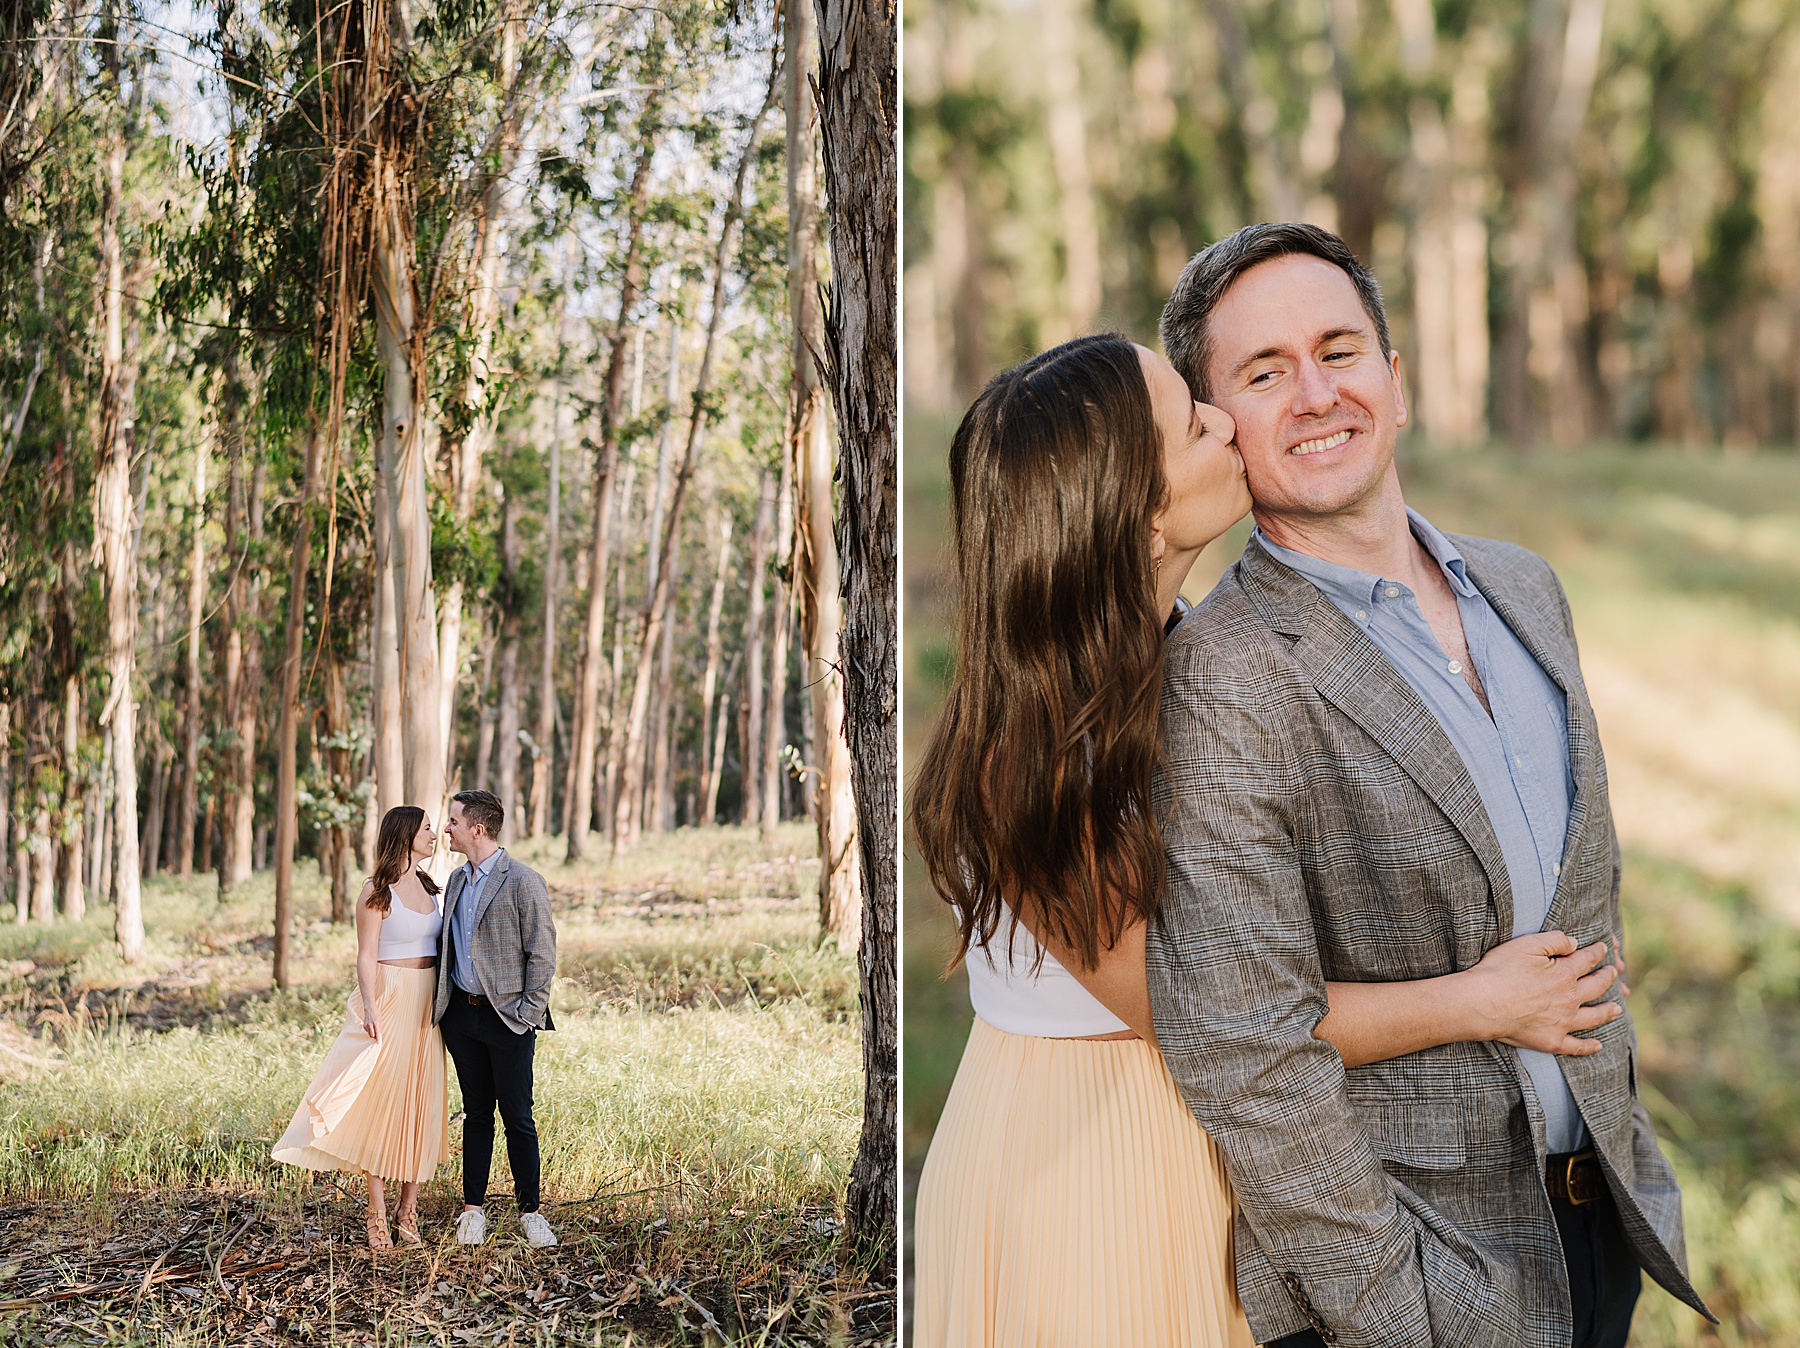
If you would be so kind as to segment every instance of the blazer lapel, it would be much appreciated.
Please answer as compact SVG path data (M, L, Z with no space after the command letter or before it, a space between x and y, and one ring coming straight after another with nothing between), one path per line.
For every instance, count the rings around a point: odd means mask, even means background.
M452 939L451 928L451 920L465 881L464 871L459 866L451 875L446 883L442 915L443 919L439 937L440 961L440 969L445 966Z
M1563 865L1545 922L1546 930L1555 926L1572 868L1570 863L1580 846L1591 811L1593 791L1593 748L1597 740L1597 728L1582 685L1556 657L1537 613L1528 607L1514 604L1498 586L1484 582L1485 571L1471 565L1468 572L1470 579L1555 684L1564 692L1570 773L1574 788L1562 857ZM1455 540L1468 562L1469 550L1461 538Z
M502 886L510 864L510 855L503 854L496 862L488 877L476 904L470 927L471 935L477 930L485 913Z
M1463 836L1476 855L1488 879L1502 936L1510 935L1513 921L1510 882L1496 835L1467 768L1429 708L1374 644L1304 577L1274 560L1253 542L1247 546L1241 566L1246 590L1275 630L1296 638L1293 657L1308 673L1322 697L1357 724L1406 771Z

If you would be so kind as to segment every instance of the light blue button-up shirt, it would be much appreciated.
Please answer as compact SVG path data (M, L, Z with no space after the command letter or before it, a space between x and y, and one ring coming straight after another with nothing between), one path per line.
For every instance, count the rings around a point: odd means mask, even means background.
M471 948L474 920L487 879L506 849L498 848L478 867L466 862L463 868L465 882L451 917L451 977L453 984L467 992L485 995L472 959Z
M1466 682L1461 667L1442 650L1410 587L1275 545L1258 528L1252 537L1268 554L1308 579L1366 635L1419 695L1461 757L1493 826L1512 889L1514 937L1542 930L1559 877L1574 789L1569 765L1566 696L1468 578L1463 558L1450 541L1418 513L1408 510L1413 534L1439 565L1455 596L1468 650L1493 714L1485 710ZM1520 1056L1544 1111L1549 1151L1577 1151L1589 1144L1586 1126L1553 1054L1520 1049Z

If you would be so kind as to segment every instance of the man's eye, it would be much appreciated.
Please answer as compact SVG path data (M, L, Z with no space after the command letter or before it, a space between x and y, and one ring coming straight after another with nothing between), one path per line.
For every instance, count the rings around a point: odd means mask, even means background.
M1353 357L1355 352L1347 350L1328 352L1324 357L1326 361L1347 359Z

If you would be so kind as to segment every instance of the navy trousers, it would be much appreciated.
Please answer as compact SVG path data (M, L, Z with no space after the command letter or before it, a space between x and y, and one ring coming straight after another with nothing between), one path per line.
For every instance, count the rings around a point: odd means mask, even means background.
M540 1199L540 1152L532 1108L535 1031L517 1034L507 1027L489 1003L471 1004L468 994L455 987L439 1027L447 1050L455 1066L464 1101L463 1186L465 1204L484 1207L494 1140L496 1107L504 1124L508 1155L519 1213L536 1212Z

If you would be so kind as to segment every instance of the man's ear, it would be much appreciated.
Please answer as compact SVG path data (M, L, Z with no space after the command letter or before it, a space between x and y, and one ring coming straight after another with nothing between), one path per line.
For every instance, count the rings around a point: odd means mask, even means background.
M1409 414L1404 391L1404 383L1401 372L1401 357L1398 351L1388 352L1391 375L1394 381L1396 402L1396 427L1405 427L1409 421Z

